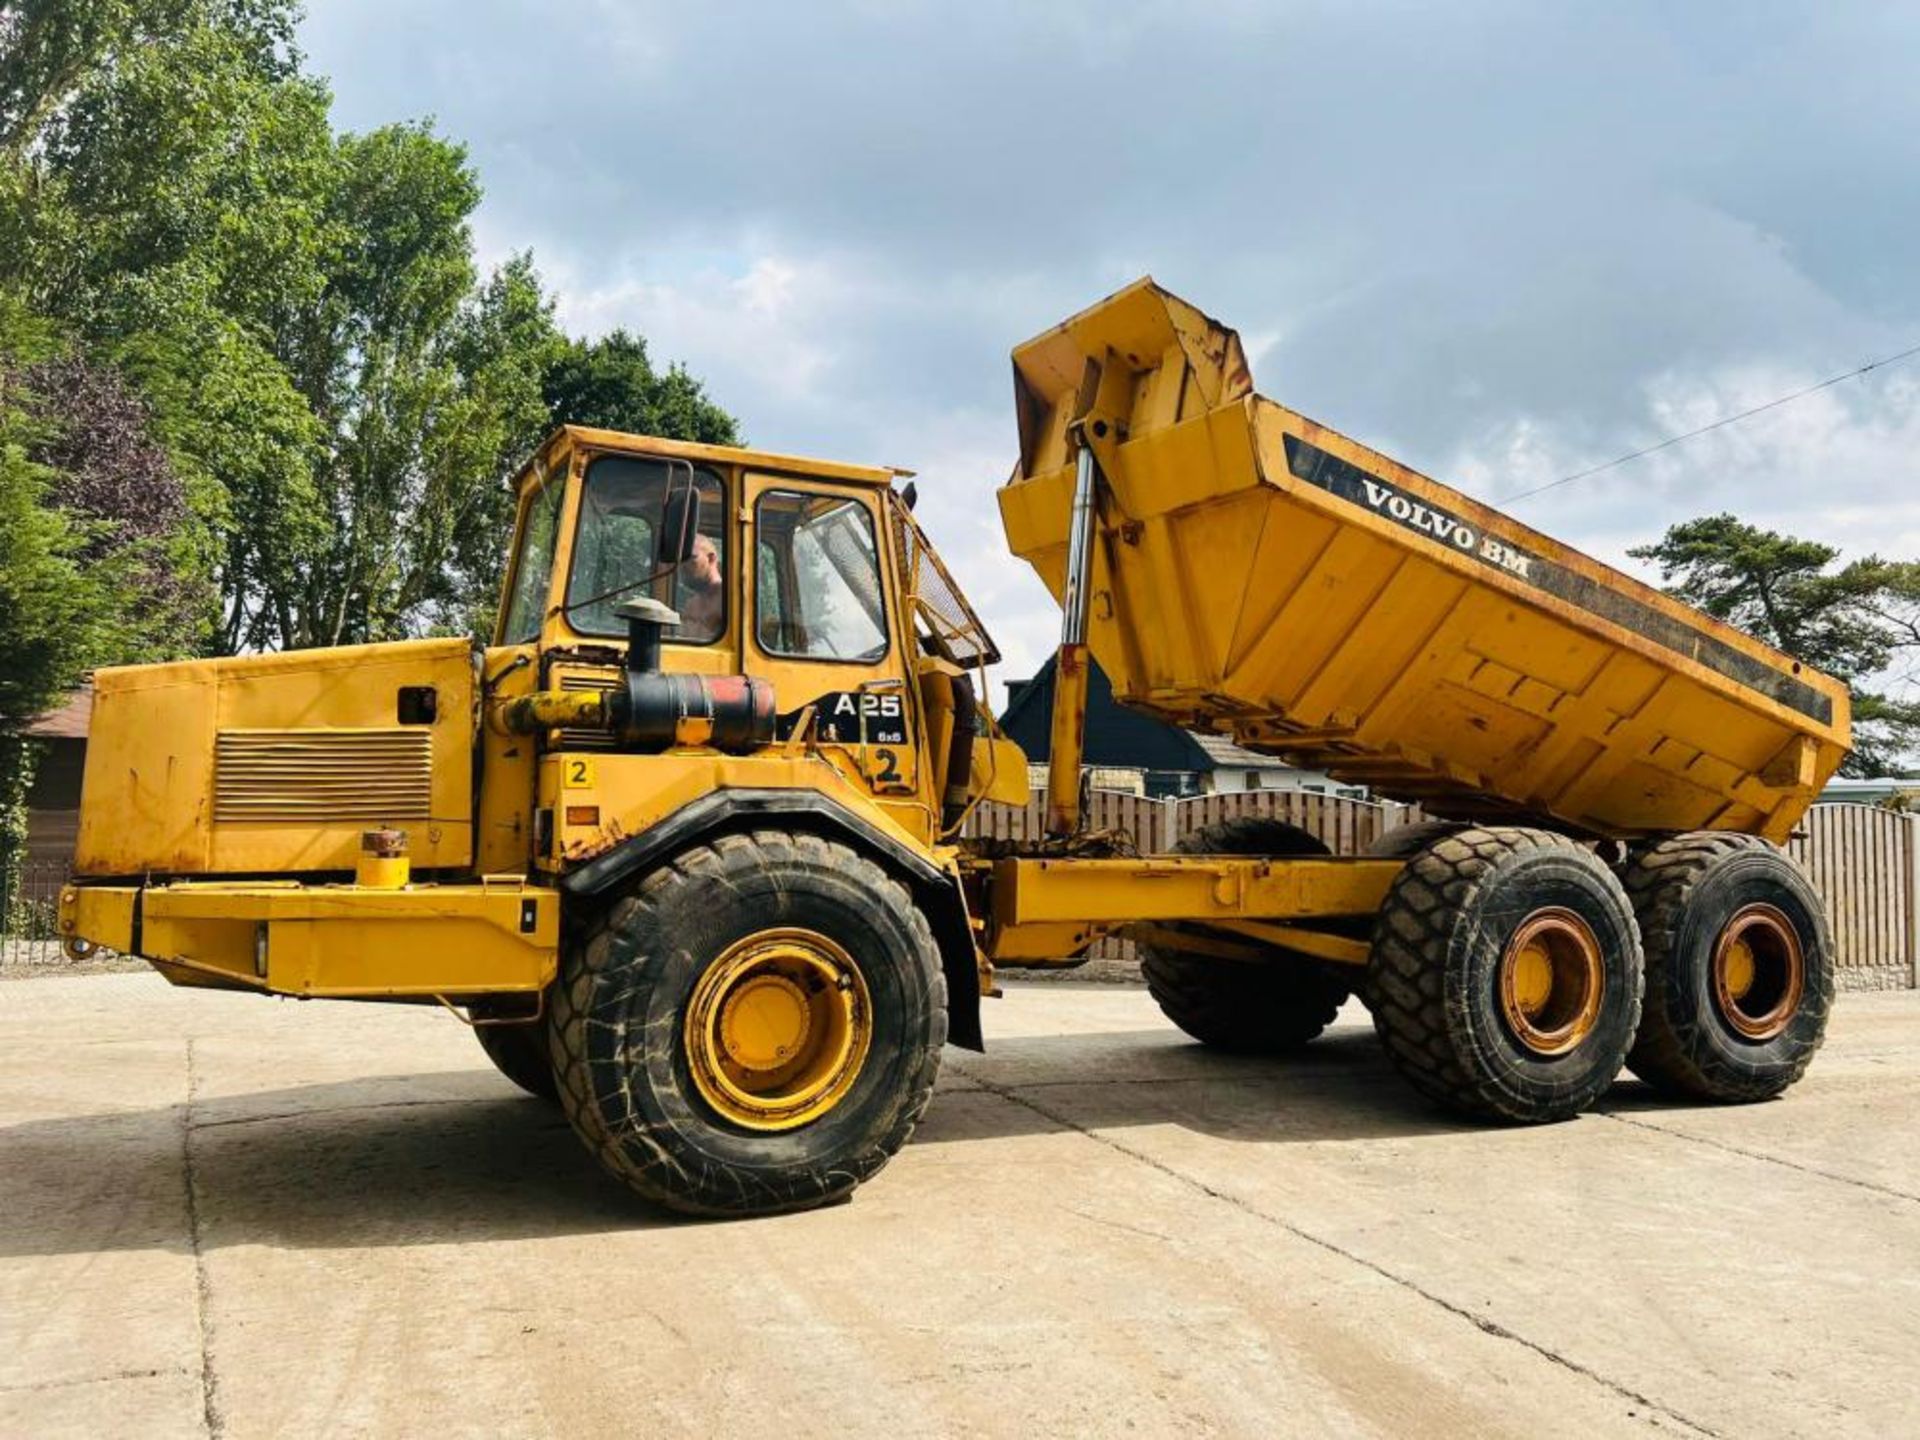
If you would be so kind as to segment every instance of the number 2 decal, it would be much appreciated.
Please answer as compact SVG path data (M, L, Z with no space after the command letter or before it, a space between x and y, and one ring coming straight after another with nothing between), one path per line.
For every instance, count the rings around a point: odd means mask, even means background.
M591 788L596 784L594 763L591 758L571 757L563 762L562 788L577 789Z
M898 767L898 755L892 748L879 748L874 753L878 768L872 777L876 784L901 784L902 777Z

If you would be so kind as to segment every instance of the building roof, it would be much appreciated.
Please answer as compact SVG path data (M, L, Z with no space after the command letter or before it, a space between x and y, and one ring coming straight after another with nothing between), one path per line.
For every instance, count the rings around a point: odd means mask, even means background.
M1187 732L1205 753L1212 769L1241 769L1291 770L1297 769L1277 756L1252 751L1237 744L1227 737L1193 732Z
M1084 764L1189 773L1213 768L1195 738L1183 730L1119 706L1113 698L1110 680L1095 662L1089 676ZM1041 764L1049 760L1054 689L1054 667L1049 661L1028 681L1009 684L1010 699L1000 720L1001 728L1020 745L1030 760Z
M1110 681L1096 662L1091 665L1084 764L1158 771L1201 773L1222 769L1295 770L1280 758L1247 750L1226 737L1188 731L1124 708L1114 700ZM1045 763L1050 753L1054 668L1049 661L1028 681L1009 684L1009 701L1000 725L1035 763Z
M43 739L86 739L89 729L93 698L92 688L89 684L70 693L63 705L36 718L27 725L26 734Z

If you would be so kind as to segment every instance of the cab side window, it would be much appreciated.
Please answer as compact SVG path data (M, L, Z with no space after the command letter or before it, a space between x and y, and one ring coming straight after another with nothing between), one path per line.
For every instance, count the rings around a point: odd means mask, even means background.
M702 497L702 527L689 558L676 564L661 562L656 534L669 484L669 467L660 461L618 456L597 458L588 469L583 489L568 591L569 618L574 630L586 635L623 636L626 628L614 611L622 600L646 593L674 607L683 620L666 638L684 643L711 643L725 630L724 511L720 481L706 471L693 471L693 480ZM683 463L679 470L684 485L687 471Z
M761 648L772 655L870 664L885 655L888 645L884 593L871 514L859 500L843 496L769 490L760 497L756 509L755 628Z

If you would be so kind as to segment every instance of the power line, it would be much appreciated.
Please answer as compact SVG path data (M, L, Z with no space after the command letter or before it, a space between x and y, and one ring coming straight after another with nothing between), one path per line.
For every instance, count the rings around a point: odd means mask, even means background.
M1699 428L1671 437L1603 463L1502 499L1496 503L1508 505L1612 469L1706 433L1725 427L1787 404L1873 370L1920 354L1920 344L1894 354L1886 356L1733 415L1723 417Z

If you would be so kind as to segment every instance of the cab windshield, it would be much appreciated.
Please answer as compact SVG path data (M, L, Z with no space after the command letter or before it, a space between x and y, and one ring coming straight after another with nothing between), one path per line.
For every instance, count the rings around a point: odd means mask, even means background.
M512 586L500 632L501 644L523 644L537 639L542 624L552 570L559 509L565 486L556 478L543 483L526 505L519 549L512 568Z
M567 593L568 616L573 630L587 635L624 636L627 628L614 611L622 601L645 594L673 606L682 622L665 637L683 643L710 644L724 632L726 612L724 509L720 481L707 471L693 470L693 482L702 499L700 528L690 558L664 568L659 557L659 527L669 479L669 465L662 461L615 456L597 458L585 474ZM688 470L684 463L672 467L684 485Z

